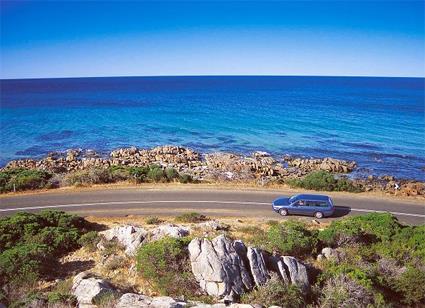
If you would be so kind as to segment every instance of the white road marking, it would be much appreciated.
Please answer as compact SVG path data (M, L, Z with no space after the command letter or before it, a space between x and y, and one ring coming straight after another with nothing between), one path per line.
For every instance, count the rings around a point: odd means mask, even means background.
M227 204L266 205L271 205L271 203L265 202L259 202L237 201L224 201L202 200L167 200L163 201L157 200L152 201L128 201L122 202L118 201L108 202L86 203L72 204L50 205L42 206L25 207L13 208L0 209L0 212L5 212L27 210L47 209L52 208L59 208L80 207L102 205L109 205L132 204L141 204L164 203L204 203ZM425 215L399 212L395 212L379 210L361 209L354 208L350 208L351 211L362 212L373 212L384 213L388 212L395 215L418 217L425 218Z

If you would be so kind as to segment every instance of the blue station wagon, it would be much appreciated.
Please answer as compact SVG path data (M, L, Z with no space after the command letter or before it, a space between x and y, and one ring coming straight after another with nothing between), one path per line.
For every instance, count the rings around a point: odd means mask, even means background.
M283 216L292 215L290 214L298 215L302 215L313 216L319 219L324 217L328 217L333 215L334 211L334 206L332 200L329 196L324 195L304 194L299 194L291 197L280 197L273 201L272 206L273 210Z

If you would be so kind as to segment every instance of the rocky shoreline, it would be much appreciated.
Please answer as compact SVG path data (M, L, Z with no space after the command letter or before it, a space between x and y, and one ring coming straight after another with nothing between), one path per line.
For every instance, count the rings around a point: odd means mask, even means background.
M339 177L349 177L352 172L356 170L357 166L356 162L329 158L308 158L289 156L274 157L268 153L257 151L248 156L231 153L220 152L212 153L199 153L191 149L179 146L160 146L150 149L142 149L134 147L117 149L109 153L108 157L104 157L91 150L72 149L65 152L52 152L40 160L30 159L14 160L9 162L2 170L7 170L19 168L43 170L56 174L65 174L92 168L107 168L113 166L144 167L154 164L159 165L163 168L175 168L178 172L190 175L196 180L202 182L222 182L226 181L249 182L255 182L261 185L266 185L272 183L282 184L291 179L299 179L312 172L321 170L329 172ZM377 191L404 196L425 196L425 183L412 180L401 180L388 175L378 177L371 175L366 178L352 178L353 183L363 191Z

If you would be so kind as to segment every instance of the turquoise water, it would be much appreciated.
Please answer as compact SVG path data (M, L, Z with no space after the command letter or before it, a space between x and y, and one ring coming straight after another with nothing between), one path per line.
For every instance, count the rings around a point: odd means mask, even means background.
M43 156L49 151L73 148L89 148L105 153L115 148L128 146L149 147L165 144L177 144L208 152L221 150L245 153L256 150L264 150L276 155L291 154L318 157L332 156L337 158L357 160L360 174L392 174L399 177L425 180L425 173L422 169L425 165L424 79L420 78L287 77L127 77L60 79L1 80L1 139L0 162L3 164L12 159Z

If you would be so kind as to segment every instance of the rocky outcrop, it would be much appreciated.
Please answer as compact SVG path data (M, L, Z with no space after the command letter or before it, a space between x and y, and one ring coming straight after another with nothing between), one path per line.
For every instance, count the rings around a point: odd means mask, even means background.
M136 253L137 249L142 243L147 236L147 232L145 229L129 225L124 226L118 226L108 230L99 233L108 241L115 240L125 248L125 253L129 255L133 255Z
M169 237L180 238L189 235L190 231L187 227L170 224L165 224L167 225L162 225L155 228L150 231L148 237L150 241L160 240L161 239L165 237Z
M146 308L152 307L153 308L179 308L188 306L186 302L178 301L170 297L165 296L157 297L151 297L143 295L132 293L126 293L121 296L117 303L115 307L118 308L137 308L141 307Z
M73 281L73 285L71 290L72 294L76 297L79 307L89 306L95 303L96 299L100 298L102 295L113 292L116 292L110 283L100 278L92 277L87 272L83 272L74 277Z
M201 239L196 238L189 243L189 252L192 271L201 288L210 295L217 297L222 297L234 294L239 295L253 288L253 283L248 270L243 261L235 249L233 241L222 235L210 240L205 238Z
M255 285L260 286L266 283L270 279L272 275L277 275L282 279L284 283L297 285L305 293L309 292L310 286L307 267L295 258L290 256L281 256L268 254L257 248L247 247L239 240L233 241L221 235L212 240L206 239L193 239L189 245L189 251L192 270L195 276L196 280L200 283L200 287L210 295L217 297L224 297L228 296L232 297L239 296L243 293L251 290Z

